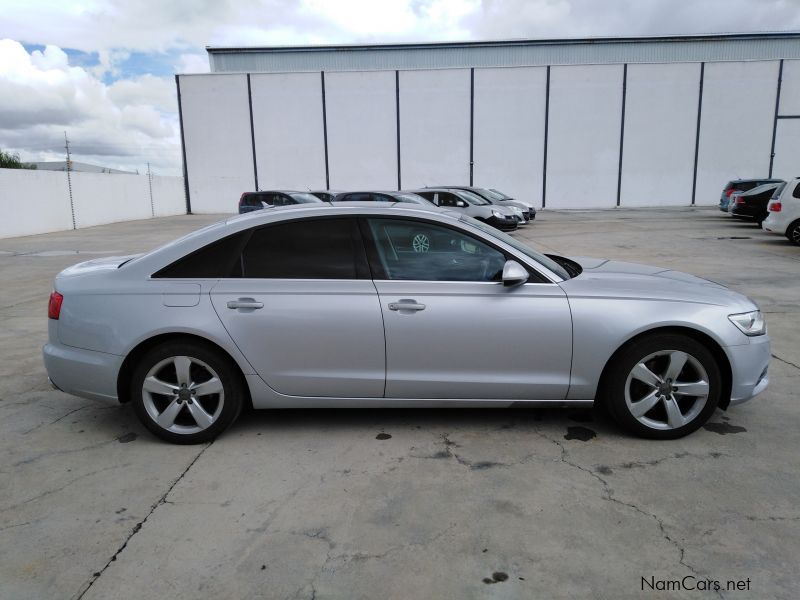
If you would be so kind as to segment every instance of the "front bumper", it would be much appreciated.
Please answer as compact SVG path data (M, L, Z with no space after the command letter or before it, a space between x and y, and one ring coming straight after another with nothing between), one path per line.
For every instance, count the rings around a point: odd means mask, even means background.
M58 389L66 393L86 398L105 401L117 401L117 379L124 357L106 353L87 350L56 343L48 342L42 349L44 362L50 383Z
M511 231L515 230L518 226L518 222L516 217L510 215L507 217L502 219L492 216L486 220L487 224L492 226L503 231Z
M768 366L771 356L769 335L750 337L750 343L737 346L730 346L725 349L731 364L732 380L730 405L736 405L751 399L765 390L768 385Z

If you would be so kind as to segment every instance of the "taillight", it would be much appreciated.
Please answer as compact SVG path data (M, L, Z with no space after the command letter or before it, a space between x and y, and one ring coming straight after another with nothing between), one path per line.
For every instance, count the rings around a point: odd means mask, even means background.
M728 189L725 193L726 197L730 197L731 195L735 190L735 188L731 187L733 188Z
M736 200L736 204L740 204L742 205L746 203L745 199L741 197L738 197Z
M781 212L782 208L782 206L781 202L777 201L770 204L768 208L769 212Z
M63 295L57 292L58 291L53 291L50 296L49 300L48 309L48 318L58 320L60 315L60 312L63 300Z

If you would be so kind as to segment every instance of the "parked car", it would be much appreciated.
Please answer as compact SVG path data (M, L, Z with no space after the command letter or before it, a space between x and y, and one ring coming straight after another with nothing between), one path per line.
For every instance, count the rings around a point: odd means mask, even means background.
M334 197L343 192L339 190L317 190L315 191L309 191L309 193L315 196L321 200L327 202L332 201Z
M516 200L502 193L492 189L464 186L436 186L451 189L458 189L471 192L479 196L492 204L503 206L519 208L521 217L520 224L524 224L534 219L536 215L536 210L532 203L529 202Z
M350 192L340 193L332 199L332 202L383 202L392 203L399 202L416 204L430 208L433 204L421 196L410 192L386 191L363 191L361 192Z
M740 192L731 195L730 212L735 216L748 218L753 220L760 225L768 215L767 207L768 203L773 197L777 191L777 194L787 182L782 181L779 183L771 183L758 186L748 191Z
M738 179L730 181L724 187L720 198L719 209L723 212L729 212L729 206L730 196L735 192L740 191L742 192L750 190L758 186L769 183L779 183L783 180L768 178L754 179Z
M478 195L465 190L452 188L425 188L414 192L437 206L454 209L503 231L511 231L518 227L519 220L511 208L492 204Z
M793 244L800 245L800 177L795 177L787 183L778 197L772 199L768 205L768 215L762 224L765 231L785 235Z
M245 404L258 408L296 407L589 405L601 401L624 428L643 437L674 439L696 430L719 408L746 401L767 388L770 345L762 315L752 300L723 286L684 273L608 260L543 255L480 221L449 211L406 206L308 204L255 212L203 228L144 255L95 259L66 269L56 277L48 308L48 340L42 351L50 382L65 392L97 400L130 402L143 425L162 439L179 444L213 440L235 420ZM417 252L406 245L407 232L417 227L439 242L435 251Z
M284 190L280 191L269 191L247 192L242 194L239 201L239 212L240 214L254 211L276 206L285 206L297 204L316 203L323 202L319 198L307 192Z

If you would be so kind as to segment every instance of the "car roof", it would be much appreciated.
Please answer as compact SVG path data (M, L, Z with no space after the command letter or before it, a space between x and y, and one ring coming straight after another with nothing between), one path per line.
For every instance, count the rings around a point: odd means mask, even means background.
M742 179L735 179L728 182L733 184L738 183L742 183L761 182L765 183L776 182L780 182L784 180L776 178L746 178Z

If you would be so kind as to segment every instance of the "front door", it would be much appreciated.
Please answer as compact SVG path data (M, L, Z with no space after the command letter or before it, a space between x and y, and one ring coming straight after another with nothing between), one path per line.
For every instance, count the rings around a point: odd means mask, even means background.
M369 256L383 315L386 339L386 398L560 400L566 397L570 377L572 334L571 316L566 295L556 283L528 283L512 288L505 287L500 279L507 256L496 248L459 230L422 220L391 218L368 218L363 221Z
M371 281L354 219L338 218L283 222L255 230L242 251L241 262L242 278L222 279L210 292L214 308L234 341L265 382L277 392L291 396L360 398L383 397L385 366L383 321L376 291Z

